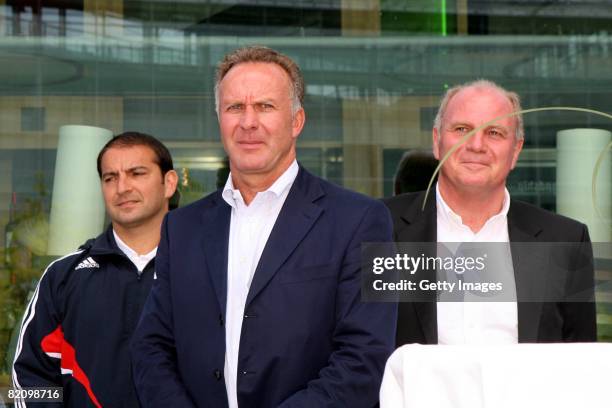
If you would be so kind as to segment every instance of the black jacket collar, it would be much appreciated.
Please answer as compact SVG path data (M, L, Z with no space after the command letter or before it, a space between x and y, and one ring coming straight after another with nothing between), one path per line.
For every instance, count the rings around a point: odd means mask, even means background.
M125 255L119 248L115 240L112 227L112 224L107 227L105 231L96 238L88 240L84 244L80 246L80 250L81 249L89 250L90 255Z

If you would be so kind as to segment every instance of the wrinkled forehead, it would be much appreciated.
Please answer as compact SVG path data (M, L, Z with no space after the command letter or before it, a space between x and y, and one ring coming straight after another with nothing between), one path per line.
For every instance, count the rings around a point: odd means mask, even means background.
M488 87L471 87L461 90L450 99L442 118L442 122L448 125L452 123L466 123L475 126L479 126L493 119L510 114L515 110L511 101L504 93L497 89ZM516 123L516 117L507 117L496 122L495 124L508 127L514 132Z
M292 92L291 80L288 73L282 67L275 63L261 62L243 62L233 66L226 74L220 82L219 87L220 93L234 93L250 89L257 90L261 92L270 91L277 89L285 89L290 92Z
M136 145L134 146L114 146L108 149L103 155L101 161L101 166L102 172L126 170L137 167L145 167L150 168L155 166L159 167L156 160L155 152L150 147L142 145Z

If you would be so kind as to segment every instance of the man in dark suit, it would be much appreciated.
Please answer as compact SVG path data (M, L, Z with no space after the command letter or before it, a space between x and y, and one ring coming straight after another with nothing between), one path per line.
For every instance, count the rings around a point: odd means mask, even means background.
M392 240L391 218L383 204L331 184L307 172L296 160L296 141L306 119L303 107L304 83L297 65L289 58L267 47L247 47L228 54L218 66L215 93L222 140L229 159L231 173L224 188L189 206L180 209L164 221L157 265L157 280L146 305L132 346L135 382L143 406L212 407L319 407L328 406L375 407L385 362L393 350L397 305L392 303L367 303L360 301L360 243Z
M440 160L470 131L482 126L443 162L435 190L426 199L425 192L405 194L385 200L393 216L395 240L399 242L512 242L510 257L516 285L516 302L483 302L479 303L437 302L434 292L429 302L402 302L399 306L397 346L408 343L443 344L596 341L596 333L592 250L586 225L515 200L511 200L505 185L508 174L514 168L523 144L523 124L521 116L505 117L491 124L486 122L521 110L518 96L488 81L480 80L450 89L443 98L434 124L433 135L433 149L435 157ZM571 274L560 294L553 299L547 296L556 279L547 271L558 265ZM542 243L549 243L547 256L534 256L539 248L544 248ZM580 297L571 302L561 301L577 293Z

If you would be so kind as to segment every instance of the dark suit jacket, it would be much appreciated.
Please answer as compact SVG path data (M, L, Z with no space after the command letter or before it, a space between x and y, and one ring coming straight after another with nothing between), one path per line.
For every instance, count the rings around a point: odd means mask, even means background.
M520 201L511 200L508 216L508 230L510 242L576 242L583 247L574 254L565 254L568 263L574 262L573 258L589 253L586 270L581 270L580 277L581 281L575 281L571 284L577 286L589 292L586 297L592 300L588 302L518 302L518 342L564 342L597 341L595 313L592 251L588 231L585 225L565 217L557 215ZM409 193L384 200L391 212L394 225L394 239L398 242L437 242L437 224L435 192L429 193L424 211L422 207L426 192ZM434 296L430 302L403 302L399 304L397 339L397 346L410 343L437 344L437 310ZM539 291L550 283L547 276L533 276L533 271L547 268L532 268L529 254L521 254L519 248L513 247L512 254L518 300L530 297L525 291Z
M385 363L394 346L397 303L365 303L361 301L360 248L362 242L392 241L392 225L388 210L381 202L340 188L312 175L301 167L262 253L247 297L240 341L237 387L239 406L244 407L371 407L376 404ZM151 291L132 345L135 384L144 407L227 407L227 397L224 379L225 335L224 321L227 291L227 259L231 209L218 191L189 206L170 212L164 220L156 264L158 278Z

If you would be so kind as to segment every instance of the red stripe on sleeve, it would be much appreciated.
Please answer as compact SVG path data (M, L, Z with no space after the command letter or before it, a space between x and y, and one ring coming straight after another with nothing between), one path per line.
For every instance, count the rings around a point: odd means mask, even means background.
M91 388L89 379L76 360L76 355L74 347L65 340L61 326L58 326L53 332L43 338L41 342L41 347L45 353L57 353L61 354L61 368L71 371L73 378L83 385L93 404L98 408L102 408Z

